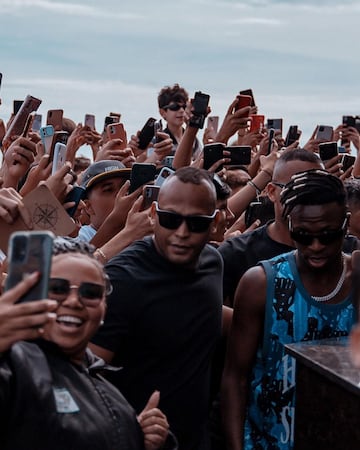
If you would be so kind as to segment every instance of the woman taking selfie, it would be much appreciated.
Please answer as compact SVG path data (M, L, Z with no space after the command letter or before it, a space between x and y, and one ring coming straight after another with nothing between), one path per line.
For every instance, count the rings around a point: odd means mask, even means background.
M87 348L88 341L101 324L106 309L105 298L110 286L102 267L92 255L90 246L61 240L55 240L48 294L49 299L15 304L17 300L39 280L39 273L32 274L0 297L0 449L5 450L46 450L97 449L102 450L176 448L173 437L169 432L165 415L157 408L159 393L155 392L142 412L138 417L119 391L101 377L101 372L115 369L105 365L103 361L95 357Z

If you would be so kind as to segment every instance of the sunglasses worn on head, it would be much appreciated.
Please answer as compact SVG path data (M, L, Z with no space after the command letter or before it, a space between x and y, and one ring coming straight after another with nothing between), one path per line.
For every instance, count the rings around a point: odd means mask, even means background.
M346 230L348 217L346 217L340 229L332 230L325 230L317 234L313 234L306 231L301 230L295 231L292 228L290 217L289 220L289 229L291 238L296 242L302 245L311 245L314 239L316 239L323 245L328 245L338 240L344 236Z
M64 301L69 295L72 289L76 289L79 299L84 306L95 306L99 305L102 299L105 292L105 286L94 283L88 282L84 282L79 285L81 286L74 285L70 285L69 280L60 278L49 278L49 286L48 290L49 294L49 298L56 300L60 302Z
M186 104L171 103L161 108L165 110L168 109L172 111L177 111L181 109L182 107L185 111L186 107Z
M159 219L159 223L163 228L174 230L180 227L184 220L185 221L190 232L201 233L207 231L211 223L216 216L217 210L215 210L213 214L209 216L207 215L190 215L184 216L180 214L170 211L160 209L157 202L155 202L156 210Z

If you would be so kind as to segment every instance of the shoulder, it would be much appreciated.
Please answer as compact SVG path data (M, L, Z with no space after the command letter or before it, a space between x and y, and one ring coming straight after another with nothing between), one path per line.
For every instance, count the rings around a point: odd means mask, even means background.
M220 254L224 257L230 256L235 252L240 252L245 250L252 242L257 241L264 238L267 234L266 233L266 224L256 229L242 234L226 240L218 247Z

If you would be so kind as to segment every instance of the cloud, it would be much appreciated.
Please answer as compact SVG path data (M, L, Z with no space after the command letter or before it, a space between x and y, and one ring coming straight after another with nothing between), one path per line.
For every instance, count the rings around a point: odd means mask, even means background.
M125 12L117 12L112 8L110 9L101 7L99 8L94 6L68 2L61 2L46 0L2 0L1 7L2 14L9 13L25 13L24 7L33 10L34 8L72 16L96 18L113 18L127 20L134 20L143 19L142 15Z
M276 26L280 26L283 22L277 19L273 19L262 17L241 17L243 18L233 19L229 21L229 24L236 25L243 25L241 24L248 25L255 25Z

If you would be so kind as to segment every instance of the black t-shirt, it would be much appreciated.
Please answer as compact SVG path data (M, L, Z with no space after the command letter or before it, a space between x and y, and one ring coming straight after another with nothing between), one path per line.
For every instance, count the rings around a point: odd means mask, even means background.
M148 237L136 242L119 254L108 263L106 270L113 286L113 292L109 297L105 322L93 339L93 343L116 353L112 365L124 367L109 378L120 390L137 412L141 411L154 390L160 390L160 407L167 416L171 428L179 440L180 448L192 448L192 443L201 436L207 415L209 403L209 371L214 348L221 335L222 301L222 262L217 250L207 245L201 253L197 267L193 269L187 269L169 262L156 251L152 238Z
M294 250L294 247L275 241L268 236L267 228L269 223L256 229L225 241L219 246L218 250L222 256L224 263L223 292L224 298L228 298L229 302L233 304L234 295L239 281L243 274L251 267L255 266L259 261L269 259L280 254ZM345 237L343 249L345 253L349 253L358 248L359 240L353 236L348 235Z

